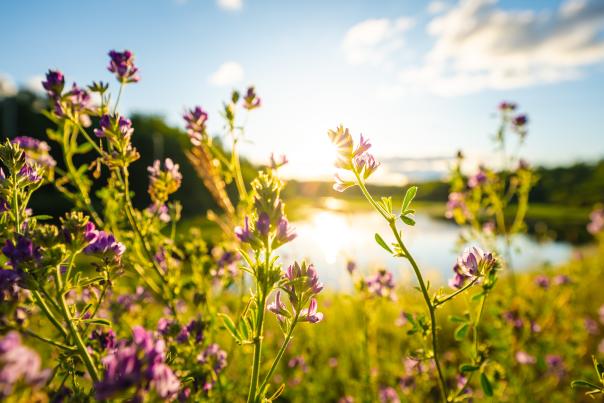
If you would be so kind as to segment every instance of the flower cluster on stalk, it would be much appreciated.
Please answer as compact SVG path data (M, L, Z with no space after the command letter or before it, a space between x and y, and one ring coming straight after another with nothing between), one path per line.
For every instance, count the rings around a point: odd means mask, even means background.
M375 159L373 155L368 152L371 146L368 139L365 139L361 134L359 142L355 148L354 146L352 136L347 128L340 126L335 130L329 130L328 133L329 138L336 148L336 159L335 166L341 170L355 173L365 180L376 171L380 164ZM338 172L335 176L335 183L333 187L336 191L342 192L348 188L355 185L355 181L342 178Z
M324 286L319 280L317 271L314 266L303 261L300 265L297 261L292 265L290 265L284 274L280 283L280 290L276 292L275 300L268 305L268 310L274 313L281 322L294 319L304 322L317 323L323 319L323 314L317 311L318 307L316 297L317 294L321 292ZM291 306L291 313L281 298L282 291L287 295Z
M489 276L497 267L498 263L497 261L491 252L485 252L478 247L474 246L465 249L463 253L458 258L456 263L453 268L454 276L449 282L450 287L458 289L462 288L466 282L478 280L479 278Z
M132 340L121 340L102 360L104 368L102 380L95 385L96 399L103 400L118 396L129 395L142 402L144 398L149 392L154 392L157 397L166 400L173 400L177 395L180 388L180 381L166 362L166 346L164 341L155 337L152 332L148 331L141 327L134 327Z
M134 56L131 51L127 50L120 52L113 50L108 53L110 58L110 62L107 68L110 72L114 73L118 81L123 84L139 82L140 78L138 74L138 69L134 64Z
M111 167L125 167L137 160L140 156L138 152L132 145L131 138L134 131L131 120L118 114L109 115L105 114L99 119L99 128L95 129L94 133L96 137L106 139L110 148L105 158L105 162Z
M179 164L175 164L170 158L166 158L162 166L161 160L155 160L152 166L148 167L147 170L149 174L149 183L148 192L153 203L158 206L163 205L168 199L169 195L177 191L180 187L182 180L182 176L179 170Z
M42 387L51 375L51 369L42 369L42 361L37 353L21 343L21 339L19 335L16 331L11 331L5 335L0 340L0 399L10 398L19 386L25 386L31 388L38 388Z

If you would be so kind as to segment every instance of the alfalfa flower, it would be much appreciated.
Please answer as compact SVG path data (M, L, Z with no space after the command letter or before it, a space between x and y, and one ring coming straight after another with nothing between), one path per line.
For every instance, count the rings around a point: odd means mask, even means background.
M110 58L110 62L107 68L110 72L114 73L119 82L123 84L139 82L140 78L138 74L138 69L134 64L134 56L131 51L127 50L120 52L113 50L111 50L108 54Z
M461 272L468 277L474 277L486 274L495 267L497 262L492 253L484 251L478 247L474 246L475 247L466 248L462 254L458 257L457 264Z
M281 300L281 290L277 290L275 297L275 300L267 305L267 309L271 312L277 315L277 317L280 321L284 321L284 317L290 318L290 314L285 303Z
M472 189L480 186L486 183L488 178L486 173L483 167L479 167L478 171L473 175L469 177L468 182L468 187Z
M61 95L65 85L65 78L62 72L58 70L49 70L46 74L46 80L41 82L43 87L51 98L59 98Z
M47 142L26 136L19 136L12 139L12 144L18 144L24 151L26 162L31 165L36 164L43 167L50 168L56 167L56 161L49 155L50 147Z
M4 336L0 341L0 398L9 398L15 390L20 385L36 388L42 387L49 377L52 372L48 369L42 369L41 359L37 353L29 348L21 344L21 339L19 335L16 331L11 331Z
M149 184L148 191L151 197L151 200L156 204L161 205L165 203L170 195L179 189L182 181L182 176L179 170L179 164L175 164L170 158L166 158L162 167L161 160L155 160L152 166L148 167L147 170L149 174Z
M533 356L524 351L519 351L515 354L515 358L518 363L522 365L531 365L536 363L536 358Z
M243 98L244 103L243 106L245 109L252 110L261 106L261 100L257 95L253 86L249 86Z
M353 140L348 129L342 126L338 126L336 130L329 130L328 133L329 138L336 148L337 159L335 163L336 167L349 170L352 169Z
M206 124L208 117L207 112L203 110L201 106L198 106L186 111L183 116L186 123L186 129L192 144L195 145L200 145L203 138L206 134Z
M227 367L227 352L221 349L219 345L215 343L209 345L206 349L197 356L198 363L206 365L210 368L213 373L213 376L208 377L203 384L203 390L207 393L212 389L216 381L217 376Z
M372 296L389 298L393 300L397 299L394 291L396 286L393 276L391 272L385 269L380 269L373 275L366 277L364 281L364 285L369 293Z
M84 250L85 254L96 255L108 261L112 261L119 262L126 248L122 243L117 241L113 235L103 231L98 231L95 238Z
M587 229L590 234L595 235L602 231L604 228L604 209L600 208L591 212L590 217L590 221L588 225L587 224Z
M268 168L269 167L272 169L278 169L285 165L289 162L286 156L287 155L280 155L280 156L276 158L273 152L270 155Z

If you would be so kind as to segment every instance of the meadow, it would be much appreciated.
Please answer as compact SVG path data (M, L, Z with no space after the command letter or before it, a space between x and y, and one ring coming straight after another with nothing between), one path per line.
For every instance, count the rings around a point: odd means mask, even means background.
M324 129L325 147L332 150L337 173L328 193L305 194L297 183L286 184L279 173L288 158L273 155L265 166L254 166L240 157L239 146L246 135L244 123L263 104L254 87L230 93L220 114L225 130L219 137L207 132L208 113L200 106L189 107L183 117L188 132L178 143L186 160L181 165L167 155L145 167L136 144L137 121L120 114L120 97L140 80L133 53L126 50L109 52L108 69L116 81L78 86L57 70L49 70L42 83L48 97L40 113L51 123L48 131L5 140L0 146L0 263L0 400L10 402L164 401L269 402L458 402L465 401L554 402L587 401L604 396L604 367L597 361L604 353L604 298L601 288L604 265L604 210L596 202L569 208L530 200L541 182L552 178L521 158L522 147L530 138L530 122L517 104L507 101L494 106L499 118L492 142L502 166L482 165L468 174L462 149L458 154L446 183L383 188L372 185L372 176L381 166L371 152L371 140L340 126ZM325 267L305 259L316 251L292 248L301 240L291 222L301 222L323 202L347 213L370 214L380 226L354 228L356 255L334 269L349 287L335 288ZM513 254L527 234L540 235L532 223L544 219L559 232L581 233L582 244L572 246L572 256L562 263L542 264L532 255L521 269ZM455 224L459 236L444 249L456 251L445 278L433 280L414 248L417 237L430 245L436 234L427 231L422 214ZM183 218L183 204L175 198L184 185L197 187L211 202L204 217ZM35 198L50 187L68 202L67 212L46 215L50 198ZM363 256L380 253L389 261L389 267L365 266ZM423 199L425 194L445 186L447 203ZM327 252L339 234L323 233ZM143 198L131 190L147 188Z

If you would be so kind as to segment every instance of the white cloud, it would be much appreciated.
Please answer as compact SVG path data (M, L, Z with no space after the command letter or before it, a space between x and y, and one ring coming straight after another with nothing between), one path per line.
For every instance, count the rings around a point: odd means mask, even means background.
M434 46L427 54L423 63L418 66L404 69L400 74L401 83L407 87L424 89L444 95L456 95L488 89L504 89L576 79L584 75L584 67L604 61L604 39L599 35L604 29L604 0L567 0L559 9L543 12L527 10L517 11L507 11L496 7L497 0L462 0L458 5L442 15L434 18L428 25L428 31L435 39Z
M406 17L403 17L393 20L387 18L366 20L355 25L349 29L345 36L342 46L348 61L353 64L358 64L369 63L377 65L383 63L389 55L402 47L404 43L402 33L410 29L414 24L412 19Z
M430 2L427 8L428 13L433 14L439 14L445 11L449 8L449 5L444 1L437 0Z
M14 95L17 93L17 89L16 85L10 76L0 73L0 98L5 97L9 97Z
M239 82L243 79L244 75L244 71L242 67L239 63L233 62L226 62L221 65L214 73L212 73L208 80L210 84L217 86L228 86L233 85Z
M243 5L243 0L217 0L217 3L219 7L225 10L230 11L237 11L242 9Z
M25 88L33 92L42 94L46 92L45 91L42 85L42 81L46 78L44 76L36 75L38 76L33 76L28 79L25 83Z

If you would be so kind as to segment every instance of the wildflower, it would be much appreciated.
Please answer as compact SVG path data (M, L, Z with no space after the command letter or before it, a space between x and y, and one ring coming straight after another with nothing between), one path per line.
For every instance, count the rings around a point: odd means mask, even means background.
M556 275L553 280L554 284L559 286L561 285L565 285L571 283L571 281L570 277L566 275L560 274L561 275Z
M21 340L19 334L15 331L11 331L4 336L0 341L0 398L9 398L13 393L15 388L19 385L25 385L34 388L42 387L51 374L50 369L41 369L41 360L39 356L36 352L21 344Z
M392 273L385 269L381 269L375 274L367 277L364 283L369 293L378 297L388 297L394 300L397 298L393 290L395 289L395 284Z
M374 172L376 171L380 164L380 163L376 162L372 154L365 152L362 154L360 154L354 157L353 161L355 167L358 172L362 173L363 178L366 179Z
M103 379L95 385L96 395L97 400L104 400L133 391L139 397L149 390L154 390L160 398L169 399L176 397L180 387L179 380L166 363L165 350L165 344L163 340L156 340L151 333L138 326L133 329L133 339L129 341L121 340L102 360L104 368Z
M561 356L556 354L548 354L545 358L546 363L549 371L559 377L565 376L565 369L564 362Z
M280 168L289 162L286 156L284 155L280 155L280 156L277 160L272 152L269 161L269 167L272 169L278 169Z
M256 228L260 235L265 236L267 235L270 229L270 218L266 212L261 212L256 222Z
M293 301L304 301L308 295L315 295L321 292L324 286L320 281L316 270L313 264L307 264L303 261L301 266L298 262L294 262L294 264L289 266L284 276L284 280L286 280L284 287L285 290Z
M348 273L352 275L356 270L357 267L356 262L355 262L351 260L349 261L348 261L346 265L346 269L348 272Z
M395 326L400 327L401 327L405 326L408 322L407 313L403 311L399 314L399 315L395 321Z
M169 195L177 191L180 187L182 180L182 176L179 170L179 164L175 164L170 158L166 158L164 162L163 169L160 160L155 160L152 166L148 167L147 170L149 174L149 184L148 191L153 201L157 204L162 204L168 199Z
M359 143L355 149L352 154L353 157L357 157L363 155L365 152L371 148L371 143L370 145L369 140L364 138L362 134L360 136Z
M534 364L537 362L536 361L535 357L531 355L524 351L519 351L515 354L515 358L518 363L524 365Z
M511 310L503 313L503 318L511 325L517 330L522 328L524 323L523 322L518 311L516 310Z
M244 100L244 104L243 106L245 109L252 110L261 106L261 100L257 95L253 86L249 86L247 90L245 95L243 99Z
M301 310L300 313L300 321L306 321L312 323L316 323L321 322L324 316L323 313L317 311L318 306L316 298L312 298L310 302L309 307Z
M90 340L95 341L103 351L107 350L111 350L115 348L116 344L116 337L115 332L111 329L104 331L100 329L94 329L90 336Z
M337 172L334 176L335 182L333 186L333 189L339 192L343 192L347 189L351 187L355 186L355 183L351 181L346 181L342 179L338 173Z
M99 232L96 228L93 222L89 221L89 218L80 212L70 212L60 219L62 226L62 233L66 243L77 249L92 243L97 239Z
M42 173L37 166L33 166L25 163L19 171L18 173L18 177L24 180L27 184L34 185L38 184L43 178Z
M27 263L41 258L39 247L36 246L30 238L19 234L15 243L11 240L6 240L5 244L2 251L9 260L10 265L15 269L19 268L23 263Z
M599 208L591 212L590 217L590 222L587 226L587 229L590 234L595 235L600 232L604 229L604 209Z
M4 302L16 299L18 295L19 289L18 283L21 278L20 274L15 270L11 270L0 268L0 302Z
M220 374L227 365L227 353L221 349L219 345L215 343L208 346L203 352L198 355L197 360L199 363L208 365L212 370L215 376L211 376L204 382L203 389L205 392L209 392L213 387L216 381L216 377Z
M61 96L65 83L65 79L63 73L58 70L49 70L46 74L46 80L41 82L43 87L47 92L49 96L53 98L57 98Z
M138 75L138 69L134 64L134 56L132 52L127 50L120 52L113 50L108 53L110 58L110 62L107 68L110 72L114 73L116 77L121 84L134 83L138 82L141 79Z
M89 109L91 105L92 99L89 93L85 90L81 88L74 82L71 89L67 94L68 105L70 106L73 115L85 111Z
M278 222L275 237L273 241L273 249L286 243L291 241L297 237L294 228L290 227L288 221L285 217L281 217Z
M455 264L453 268L454 274L455 272L454 277L450 279L448 283L451 288L459 289L463 287L464 284L467 279L471 278L471 277L463 273L461 269L459 264Z
M544 275L540 275L536 277L535 277L534 281L536 285L544 289L546 289L549 287L550 281L548 277Z
M250 243L253 238L253 234L249 224L249 217L246 216L244 219L244 225L243 227L239 226L235 227L234 232L236 236L241 242L245 242Z
M521 114L516 116L512 119L512 124L517 127L522 127L526 125L528 121L528 117L525 115Z
M472 394L472 390L473 389L468 386L468 378L462 375L457 374L456 379L456 385L457 389L462 391L462 393L468 395Z
M25 152L26 163L31 165L34 164L49 168L56 166L56 161L49 155L50 147L46 142L31 137L23 136L12 138L12 144L18 144Z
M599 328L598 330L598 325L596 321L590 318L585 318L584 321L584 327L587 333L593 335L598 334Z
M84 250L85 253L90 254L99 255L106 259L110 260L119 261L126 248L122 243L117 241L113 235L103 231L98 231L97 236Z
M487 182L487 177L486 173L483 168L480 168L477 173L471 176L468 180L468 187L472 189L478 187L483 184Z
M499 104L499 110L503 112L506 112L515 110L517 106L515 103L511 102L504 101Z
M465 249L461 256L458 257L457 263L461 272L468 277L473 277L484 274L496 266L496 261L491 252L483 252L478 246Z
M465 194L458 192L451 192L448 197L448 201L446 207L445 217L449 219L456 217L456 213L459 212L461 213L462 217L469 217L469 211L466 205L465 200Z
M187 132L191 141L193 145L200 145L202 139L206 132L206 122L208 118L208 114L199 106L197 106L192 109L186 111L183 117L186 123Z
M274 302L268 304L267 309L271 312L277 315L277 317L280 321L284 321L284 317L289 317L290 315L285 304L281 299L281 292L279 289L276 293Z
M384 387L386 388L381 388L379 392L379 401L382 403L400 403L400 400L397 393L395 389L391 387Z
M153 203L145 210L153 216L156 216L161 222L166 223L170 222L171 218L168 206L165 204L161 204Z
M299 356L292 357L288 362L288 367L292 369L299 368L304 372L308 372L308 367L303 356L301 355L297 355Z

